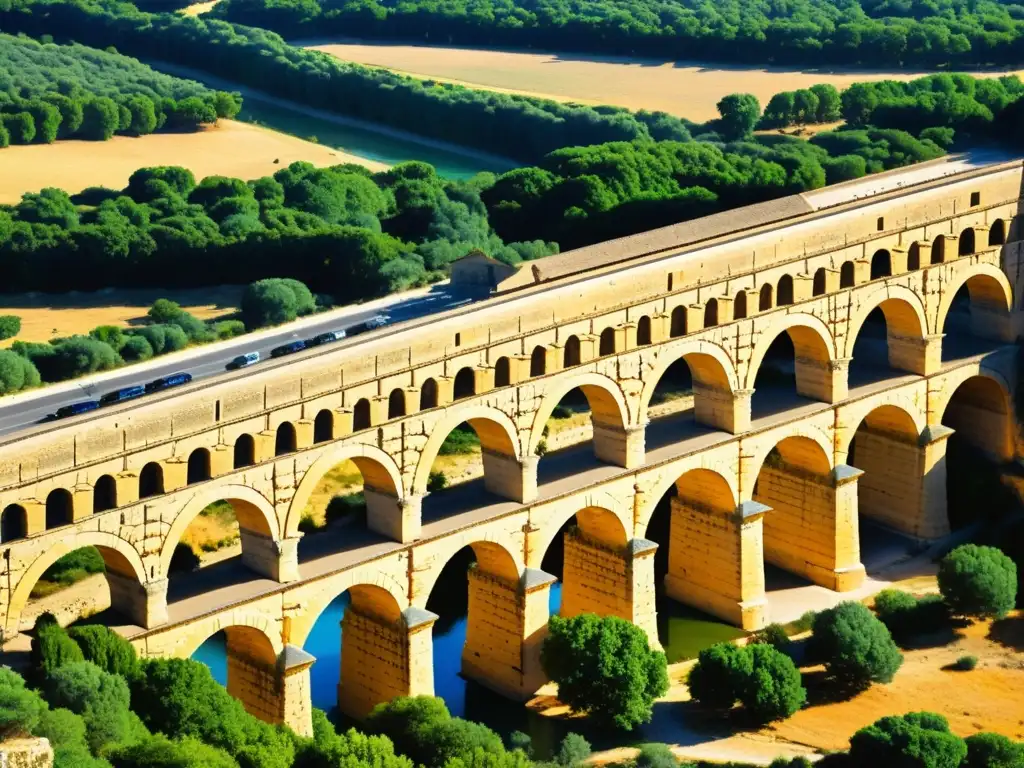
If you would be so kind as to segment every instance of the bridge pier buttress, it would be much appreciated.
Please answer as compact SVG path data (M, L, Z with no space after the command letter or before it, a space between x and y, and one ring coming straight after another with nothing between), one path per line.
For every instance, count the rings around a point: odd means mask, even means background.
M165 578L151 581L140 585L134 575L122 575L108 567L106 575L110 593L111 605L129 617L136 625L149 629L168 623L167 598L168 580Z
M733 391L694 383L694 397L695 419L698 423L734 434L742 434L750 429L753 389Z
M922 338L909 337L889 334L887 338L889 364L892 368L924 376L932 375L941 369L942 361L942 342L943 334L928 335Z
M280 583L287 583L299 580L298 545L301 535L277 540L256 531L241 528L240 533L242 548L242 564L257 573Z
M782 463L772 467L766 462L758 477L755 500L771 508L764 518L764 549L766 561L832 590L841 592L855 589L863 583L866 571L860 561L857 495L857 480L864 472L847 465L839 465L825 478Z
M593 443L595 457L602 461L612 465L630 469L642 466L645 460L645 442L646 424L623 428L618 426L602 425L593 423Z
M365 485L363 490L367 511L367 521L369 529L400 543L409 543L418 539L421 533L422 517L422 503L424 495L412 494L400 499L394 494Z
M268 656L266 642L253 641L253 633L232 629L227 632L227 691L239 700L248 713L268 723L286 725L303 737L312 737L312 709L310 683L310 669L316 658L295 646L287 645L277 658Z
M342 712L357 719L365 718L376 705L400 696L433 695L432 627L438 616L431 612L413 607L405 609L395 621L348 605L342 621L341 679L338 688L338 706Z
M658 637L654 577L654 555L658 546L655 542L640 538L631 539L624 547L612 546L589 536L578 529L564 533L564 553L562 599L560 614L568 618L584 613L592 613L602 616L616 616L636 624L646 633L652 648L662 648Z
M540 570L528 568L516 584L477 568L469 570L469 601L467 635L462 654L462 674L511 699L523 701L529 700L546 681L540 660L540 651L547 629L550 587L558 578Z
M797 357L795 361L795 371L798 394L824 403L836 403L848 397L848 372L851 358L832 360L821 360L803 357Z
M529 503L537 498L537 472L539 456L527 456L520 460L512 456L485 449L482 453L484 473L484 487L490 492L507 499L521 503Z
M764 579L763 518L769 507L754 501L743 502L734 511L719 509L688 499L673 497L671 501L671 513L668 573L665 578L666 594L674 600L700 609L749 631L763 628L768 621Z

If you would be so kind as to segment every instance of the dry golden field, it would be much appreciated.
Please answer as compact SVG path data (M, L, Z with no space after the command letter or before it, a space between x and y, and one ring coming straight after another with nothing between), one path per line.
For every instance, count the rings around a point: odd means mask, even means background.
M16 340L45 342L52 338L85 333L100 325L126 326L142 322L150 306L159 298L166 298L176 301L197 317L204 320L214 319L235 312L241 297L241 286L221 286L200 289L176 290L147 289L143 290L106 290L93 293L0 295L0 315L18 315L22 321L22 328ZM15 339L0 342L0 346L7 346Z
M889 79L909 80L922 74L911 72L890 73L846 71L797 71L790 69L705 66L698 63L657 61L609 56L516 52L402 45L376 45L351 42L309 45L346 60L387 68L420 77L497 90L590 104L611 104L635 109L660 110L699 122L717 117L716 102L724 95L737 92L753 93L764 105L777 92L801 88L827 81L841 88L858 81ZM1005 74L995 72L984 76Z
M131 173L141 167L157 165L177 165L191 169L197 178L218 174L237 177L248 180L271 174L293 162L300 160L323 166L352 162L361 164L375 171L387 168L383 164L251 124L223 119L217 126L197 133L151 135L139 138L117 136L107 142L62 141L49 145L11 146L0 151L0 203L15 203L26 192L34 192L46 187L56 187L74 193L90 186L103 186L119 189L125 186Z
M220 0L207 0L204 2L199 2L188 6L180 10L183 15L194 16L198 16L210 11Z

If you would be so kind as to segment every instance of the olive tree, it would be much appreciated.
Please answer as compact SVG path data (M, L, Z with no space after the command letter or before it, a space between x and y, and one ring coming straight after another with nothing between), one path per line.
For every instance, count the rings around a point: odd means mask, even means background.
M838 683L856 688L866 687L873 682L890 683L904 660L887 627L861 603L848 601L816 614L808 650L811 656L824 664L830 677Z
M1017 568L1015 563L1000 550L994 547L966 544L954 549L944 557L939 566L938 581L940 592L954 614L979 618L1002 618L1015 606L1017 592Z

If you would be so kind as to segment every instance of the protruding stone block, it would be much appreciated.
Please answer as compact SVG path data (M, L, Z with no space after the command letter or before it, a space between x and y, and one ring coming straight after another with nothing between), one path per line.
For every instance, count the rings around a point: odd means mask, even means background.
M163 478L163 489L166 494L187 486L188 464L186 458L175 457L167 460L163 460L159 462L162 468Z
M308 738L313 737L310 673L311 667L316 660L314 656L293 645L286 645L278 660L277 669L280 682L280 697L281 723L288 726L300 736Z
M138 474L126 471L115 474L114 477L116 492L116 501L118 506L124 506L135 503L139 500L139 479Z
M33 500L19 502L25 511L26 517L26 536L32 536L46 531L46 508L44 503Z
M156 579L140 585L133 576L123 575L108 569L106 576L109 587L112 607L126 615L137 625L149 630L168 622L167 603L167 594L168 582L166 578Z
M333 417L333 435L335 440L352 434L354 423L354 413L352 408L339 408L332 411Z
M296 450L303 450L311 447L314 443L314 431L315 421L307 419L302 419L292 422L295 430L296 446Z
M604 462L629 469L638 467L643 465L645 458L645 440L646 424L632 426L624 428L618 426L597 424L593 423L593 443L595 457Z
M231 472L234 468L234 450L233 446L218 444L210 452L210 465L211 477L217 477Z
M495 383L495 371L493 367L477 367L473 369L475 393L480 394L493 390Z
M485 488L492 493L507 499L521 503L528 503L537 497L537 469L539 456L527 456L520 460L515 457L484 449L482 453Z
M734 434L740 434L750 430L753 389L732 391L694 383L694 398L695 418L698 423Z
M417 540L421 535L423 495L410 495L401 500L393 494L364 485L363 493L367 508L367 524L370 529L398 542L407 543Z
M827 403L836 403L848 397L848 388L849 358L827 361L797 356L795 363L796 387L799 395Z
M889 364L892 368L920 375L930 375L939 371L942 364L942 334L931 335L923 338L908 337L889 334L887 339Z
M93 486L88 484L81 484L74 487L72 493L72 522L76 522L92 515L94 508L94 503L93 499L94 495Z
M279 540L275 540L258 532L242 528L240 532L242 548L242 563L256 573L281 583L296 582L300 578L297 555L299 536Z
M267 461L273 458L276 452L276 432L272 430L265 430L254 435L254 463L259 464Z

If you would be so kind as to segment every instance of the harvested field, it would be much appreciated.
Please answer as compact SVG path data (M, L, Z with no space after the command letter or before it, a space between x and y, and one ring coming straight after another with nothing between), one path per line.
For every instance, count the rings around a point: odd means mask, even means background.
M240 301L242 286L221 286L200 289L176 290L147 289L143 290L105 290L92 293L46 294L39 293L8 295L0 295L0 315L16 315L21 318L22 328L16 340L45 342L52 338L85 333L100 325L128 326L142 323L150 306L159 298L167 298L175 301L203 321L234 313ZM0 346L10 345L14 339L0 342Z
M247 180L269 175L293 162L301 160L322 166L356 162L376 171L386 168L384 164L254 125L223 119L218 125L197 133L177 133L155 134L139 138L117 136L106 142L62 141L49 145L24 145L5 148L0 155L0 203L16 203L24 192L36 192L45 187L56 187L74 193L92 185L120 189L126 185L129 177L138 168L159 165L174 165L190 168L198 179L215 174L237 177Z
M925 73L913 72L804 71L776 68L713 67L691 62L671 62L611 56L539 53L400 45L376 45L353 42L319 43L306 44L346 60L392 69L414 76L515 93L590 104L611 104L635 109L660 110L700 122L717 117L716 102L725 95L737 92L753 93L764 105L776 92L798 89L826 81L842 89L853 82L888 79L909 80ZM989 72L980 76L1000 76L1006 72Z

